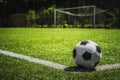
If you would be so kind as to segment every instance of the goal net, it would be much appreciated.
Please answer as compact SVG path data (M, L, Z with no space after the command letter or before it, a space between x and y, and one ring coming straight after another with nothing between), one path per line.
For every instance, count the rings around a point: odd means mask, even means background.
M105 14L107 10L103 10L94 6L84 6L80 7L76 7L68 8L63 8L54 10L54 23L55 27L79 27L83 28L96 27L104 27L105 21Z

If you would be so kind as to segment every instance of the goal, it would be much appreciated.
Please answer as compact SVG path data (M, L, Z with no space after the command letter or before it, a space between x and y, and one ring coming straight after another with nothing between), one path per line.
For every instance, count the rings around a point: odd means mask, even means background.
M87 28L92 27L96 27L100 26L98 27L103 27L105 23L105 17L106 19L105 15L107 10L103 10L99 8L95 7L97 6L91 5L93 6L83 6L79 7L65 8L55 9L54 12L54 26L57 27L76 27Z

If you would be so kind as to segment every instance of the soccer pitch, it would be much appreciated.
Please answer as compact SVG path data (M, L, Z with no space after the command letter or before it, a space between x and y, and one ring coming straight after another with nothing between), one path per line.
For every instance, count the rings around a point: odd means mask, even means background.
M50 28L5 28L1 28L0 31L0 48L1 50L5 50L28 56L30 56L44 60L50 61L56 63L57 63L68 66L76 66L76 65L73 60L72 56L72 52L75 45L80 41L86 40L90 40L94 41L99 44L102 50L103 56L103 57L99 65L99 66L109 64L113 64L120 63L120 43L119 45L120 40L119 36L120 32L120 30L115 30L109 29L111 30L101 29L70 29L54 28L56 29ZM32 80L30 79L37 80L42 80L40 79L47 80L74 80L78 80L82 79L85 80L90 79L95 80L108 79L112 80L112 79L116 80L120 79L120 73L119 75L120 69L115 69L103 71L97 71L99 72L94 71L90 72L86 72L75 74L70 72L58 70L46 66L33 63L19 59L14 58L0 54L0 78L4 80L16 80L25 79Z

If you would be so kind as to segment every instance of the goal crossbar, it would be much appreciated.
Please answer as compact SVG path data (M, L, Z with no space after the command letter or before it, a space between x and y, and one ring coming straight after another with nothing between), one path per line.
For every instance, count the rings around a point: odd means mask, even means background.
M59 8L58 10L72 10L72 9L79 9L79 8L90 8L90 7L96 7L94 5L91 5L91 6L80 6L80 7L71 7L71 8ZM57 9L56 10L57 10Z

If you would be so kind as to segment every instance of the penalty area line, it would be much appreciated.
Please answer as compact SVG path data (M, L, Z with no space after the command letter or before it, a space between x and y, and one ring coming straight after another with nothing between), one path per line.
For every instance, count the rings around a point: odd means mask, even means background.
M65 69L70 67L68 66L67 66L56 63L44 60L43 60L36 58L24 55L15 53L13 52L6 51L4 50L0 50L0 54L2 54L16 58L25 60L31 62L43 65L51 67L57 69L61 70L65 70ZM120 68L120 63L116 64L112 64L99 66L96 67L96 71L102 71L110 69L113 69ZM71 72L76 72L74 70ZM77 72L79 72L78 70ZM80 72L81 72L81 71L80 70Z

